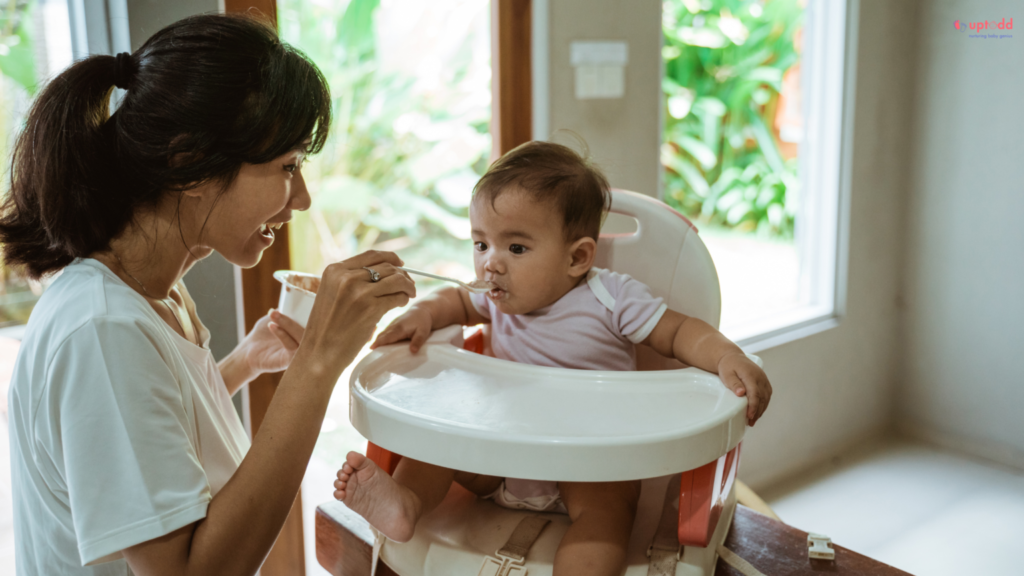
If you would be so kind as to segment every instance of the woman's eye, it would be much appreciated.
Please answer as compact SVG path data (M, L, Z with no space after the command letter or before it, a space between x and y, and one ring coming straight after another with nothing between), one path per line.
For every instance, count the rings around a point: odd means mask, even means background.
M510 246L509 250L514 254L520 255L526 252L526 247L516 244Z
M482 252L486 251L487 250L487 246L485 243L481 242L476 242L474 245L477 251Z
M284 166L285 171L291 173L297 170L298 168L298 164L289 164Z

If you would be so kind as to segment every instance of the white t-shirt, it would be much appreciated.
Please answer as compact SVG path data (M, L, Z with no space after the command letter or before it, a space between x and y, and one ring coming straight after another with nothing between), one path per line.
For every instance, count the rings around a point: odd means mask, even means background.
M123 575L130 573L120 551L204 518L210 501L236 471L250 444L234 409L208 345L209 333L198 321L190 298L179 284L203 346L194 345L173 331L140 296L97 260L80 259L68 266L39 299L27 327L8 394L17 571L19 575Z

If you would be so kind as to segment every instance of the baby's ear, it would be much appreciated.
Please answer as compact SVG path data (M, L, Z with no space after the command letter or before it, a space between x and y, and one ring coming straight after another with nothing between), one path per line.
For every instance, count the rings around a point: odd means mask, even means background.
M587 273L592 266L596 256L596 251L597 245L594 239L589 237L585 237L577 240L571 244L569 253L570 255L570 261L569 274L573 277L578 277Z

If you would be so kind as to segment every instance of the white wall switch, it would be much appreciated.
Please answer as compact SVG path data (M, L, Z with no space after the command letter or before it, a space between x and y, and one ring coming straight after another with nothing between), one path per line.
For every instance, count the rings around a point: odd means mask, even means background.
M624 67L615 65L584 65L575 67L575 95L577 99L620 98L624 96Z
M575 94L577 99L620 98L624 96L625 84L625 67L628 62L628 44L623 41L573 41L571 45L571 63L575 70Z

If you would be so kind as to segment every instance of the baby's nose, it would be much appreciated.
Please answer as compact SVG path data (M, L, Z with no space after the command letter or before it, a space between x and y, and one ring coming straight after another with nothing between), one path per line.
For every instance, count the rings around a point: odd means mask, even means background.
M485 271L492 273L499 274L504 274L504 265L500 258L495 255L492 255L486 259L484 263L484 267Z

